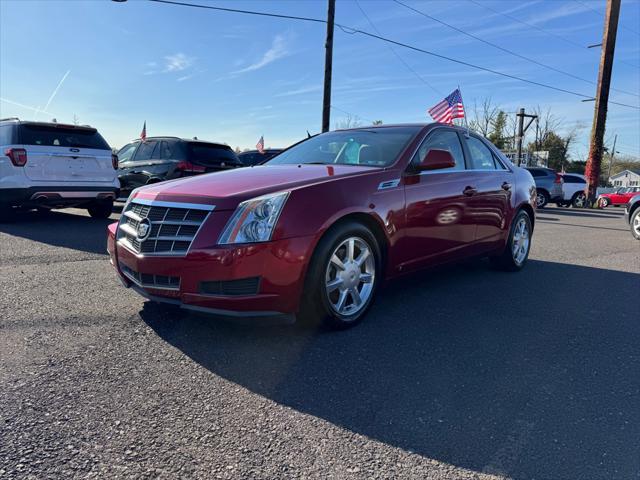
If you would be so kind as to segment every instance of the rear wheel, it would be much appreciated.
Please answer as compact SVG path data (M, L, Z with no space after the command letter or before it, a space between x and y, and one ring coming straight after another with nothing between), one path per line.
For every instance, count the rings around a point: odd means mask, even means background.
M113 200L110 201L96 202L90 205L87 209L90 216L94 218L105 219L109 218L111 216L113 209Z
M635 238L640 241L640 208L639 209L638 207L632 215L630 220L631 232L634 238Z
M504 250L500 255L490 258L492 264L499 269L509 271L517 271L523 268L528 258L530 248L532 231L531 224L531 219L526 211L520 209L513 221L508 240Z
M574 195L571 203L574 208L584 208L586 205L586 196L584 192L578 192Z
M536 196L536 206L538 209L542 209L548 204L550 200L550 196L549 195L546 191L542 190L541 191L537 191Z
M331 230L319 243L314 254L307 278L302 314L303 319L316 323L320 322L333 329L344 329L352 327L361 321L373 301L380 274L381 256L379 247L375 237L363 224L349 222L341 225Z

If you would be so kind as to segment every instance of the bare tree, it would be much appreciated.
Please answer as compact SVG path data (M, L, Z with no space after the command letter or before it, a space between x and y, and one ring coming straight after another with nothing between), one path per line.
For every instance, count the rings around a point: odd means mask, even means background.
M75 125L79 125L79 119L75 113L73 116L73 124Z
M347 114L347 116L340 120L336 123L336 129L345 129L354 128L362 125L362 122L358 116Z
M376 126L384 124L382 120L374 120L372 124L372 125Z
M469 128L485 137L487 137L491 131L495 121L500 111L498 107L492 104L492 99L489 97L484 99L479 106L475 100L468 120Z

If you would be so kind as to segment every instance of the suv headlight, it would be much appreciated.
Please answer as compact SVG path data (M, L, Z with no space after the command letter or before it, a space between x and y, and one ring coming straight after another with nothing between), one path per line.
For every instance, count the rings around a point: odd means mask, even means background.
M263 196L259 197L240 203L234 214L228 222L218 242L220 244L253 243L270 241L278 219L290 192L287 191Z

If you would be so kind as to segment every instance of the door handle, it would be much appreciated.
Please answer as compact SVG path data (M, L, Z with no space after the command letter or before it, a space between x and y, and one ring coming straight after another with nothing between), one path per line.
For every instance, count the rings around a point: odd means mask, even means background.
M463 194L467 196L471 196L477 193L477 189L474 187L468 186L463 190Z
M504 182L502 185L502 189L506 191L509 191L511 188L511 184L507 182Z

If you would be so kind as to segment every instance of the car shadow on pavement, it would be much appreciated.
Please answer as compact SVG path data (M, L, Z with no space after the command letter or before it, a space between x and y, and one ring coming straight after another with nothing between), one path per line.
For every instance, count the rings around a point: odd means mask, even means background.
M523 272L511 274L492 271L483 260L444 269L434 270L405 278L385 287L364 323L350 330L336 333L293 327L255 327L226 323L191 314L172 321L148 302L140 315L158 335L213 373L276 402L376 440L433 459L477 471L519 478L635 478L640 470L640 326L637 303L638 274L531 260Z
M92 253L106 255L107 235L107 226L117 220L115 214L109 219L95 219L85 215L79 215L70 211L53 211L45 213L31 212L20 212L11 223L0 223L0 232L38 242L61 247Z

